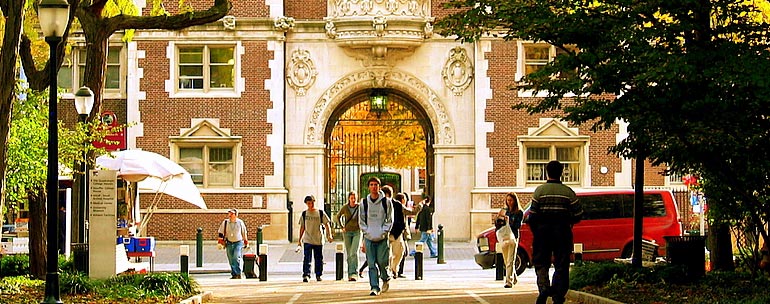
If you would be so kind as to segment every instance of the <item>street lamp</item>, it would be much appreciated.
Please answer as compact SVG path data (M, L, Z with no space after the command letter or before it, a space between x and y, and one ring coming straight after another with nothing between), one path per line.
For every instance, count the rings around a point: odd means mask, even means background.
M61 42L69 20L69 3L64 0L42 0L39 6L38 17L44 37L50 48L48 64L49 72L49 99L47 181L46 189L47 193L47 270L44 303L63 303L60 299L58 264L58 189L58 145L57 92L57 47Z
M78 233L76 243L86 243L85 220L86 222L87 194L86 161L87 155L85 147L82 153L82 159L79 167L80 171L74 175L78 182L79 203L77 208L73 208L78 211L76 215L77 231ZM83 86L75 93L74 104L78 114L78 120L80 124L84 124L93 107L94 101L94 95L90 88ZM88 143L84 142L84 146Z

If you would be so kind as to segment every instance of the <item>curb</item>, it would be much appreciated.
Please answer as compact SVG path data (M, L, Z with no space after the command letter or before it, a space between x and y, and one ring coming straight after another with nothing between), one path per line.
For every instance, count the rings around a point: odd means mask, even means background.
M585 304L623 304L625 303L592 294L579 291L572 290L568 290L566 297L577 302Z
M206 291L202 293L188 298L179 302L179 304L200 304L211 300L213 295L214 294L210 291Z

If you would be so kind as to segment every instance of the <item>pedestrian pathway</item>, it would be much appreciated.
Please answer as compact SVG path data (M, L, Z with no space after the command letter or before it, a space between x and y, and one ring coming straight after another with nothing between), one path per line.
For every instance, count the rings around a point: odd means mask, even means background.
M437 303L534 303L537 295L534 271L529 268L519 279L519 283L511 289L503 288L503 281L496 281L494 269L482 270L472 259L476 252L474 245L468 242L449 242L444 245L444 264L438 264L436 259L424 259L423 280L415 280L415 263L413 257L407 257L405 264L405 277L392 281L390 291L377 297L369 297L368 271L357 282L335 281L335 244L324 245L324 281L303 283L301 278L302 254L294 251L296 243L268 243L267 262L267 280L249 279L231 280L224 250L218 250L214 242L205 242L203 247L202 266L197 268L195 242L161 242L156 245L155 271L180 271L179 245L188 245L190 253L188 267L191 274L201 286L201 290L213 295L206 303L388 303L418 302L422 304ZM584 303L573 301L569 303Z

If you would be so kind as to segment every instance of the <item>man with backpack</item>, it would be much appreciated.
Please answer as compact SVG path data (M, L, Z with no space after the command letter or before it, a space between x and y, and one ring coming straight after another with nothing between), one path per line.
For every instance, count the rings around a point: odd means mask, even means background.
M303 211L300 220L300 243L297 245L303 246L303 282L308 282L310 277L310 267L311 255L315 265L314 269L317 281L321 281L323 272L323 234L322 227L326 228L328 242L333 242L331 234L330 219L321 209L316 209L314 205L315 199L313 195L309 195L305 197L304 201L308 208L307 210Z
M389 265L389 247L388 236L393 224L393 204L390 198L386 198L384 193L380 190L381 180L376 177L372 177L367 182L370 194L362 201L361 212L359 218L359 225L363 234L364 240L364 247L366 254L366 259L369 266L369 279L371 290L370 295L375 296L388 291L390 278L388 273ZM380 276L383 282L382 287L380 290L379 282Z

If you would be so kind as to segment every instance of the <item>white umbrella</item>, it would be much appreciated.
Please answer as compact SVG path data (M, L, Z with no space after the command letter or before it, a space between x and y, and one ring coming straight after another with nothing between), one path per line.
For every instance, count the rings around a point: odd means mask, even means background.
M185 169L169 159L156 153L139 150L125 150L101 156L96 159L96 167L118 171L118 176L130 182L138 183L138 188L156 192L141 223L138 233L141 235L145 232L147 224L155 211L160 200L160 193L164 193L188 202L203 209L207 209L205 202L190 175Z

